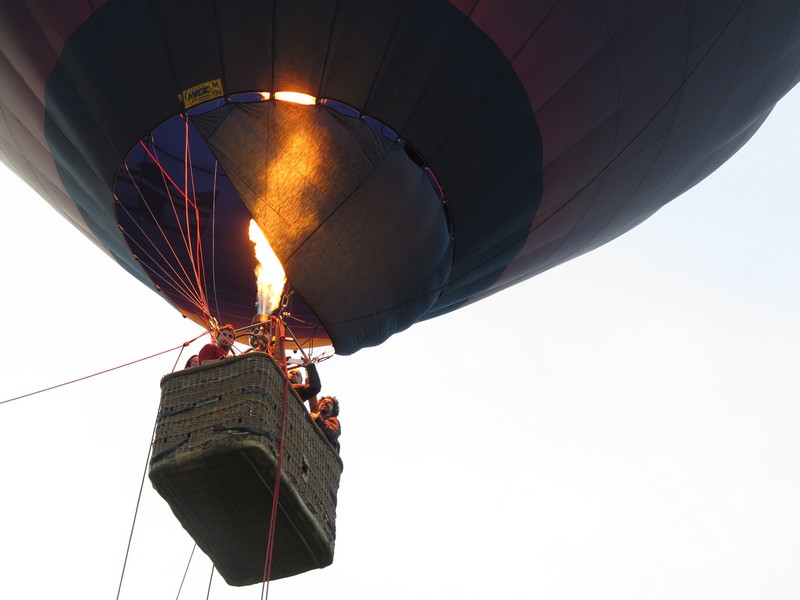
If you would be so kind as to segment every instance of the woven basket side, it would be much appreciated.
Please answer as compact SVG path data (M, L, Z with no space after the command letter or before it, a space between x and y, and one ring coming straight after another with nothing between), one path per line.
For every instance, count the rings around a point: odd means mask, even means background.
M165 376L162 380L162 395L149 478L184 526L231 585L246 585L260 580L263 564L263 548L276 473L281 430L284 426L283 462L281 471L280 516L276 524L276 544L273 559L274 579L325 566L332 562L335 536L336 498L343 463L318 427L312 422L303 403L287 383L284 373L269 355L254 353ZM285 425L283 419L284 397L288 392Z

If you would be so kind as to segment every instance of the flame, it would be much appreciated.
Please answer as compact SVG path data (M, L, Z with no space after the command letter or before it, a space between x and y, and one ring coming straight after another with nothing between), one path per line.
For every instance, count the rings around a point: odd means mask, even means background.
M258 290L258 297L257 314L268 314L277 309L286 280L284 269L257 223L251 219L249 230L249 237L255 244L255 256L259 263L254 271Z

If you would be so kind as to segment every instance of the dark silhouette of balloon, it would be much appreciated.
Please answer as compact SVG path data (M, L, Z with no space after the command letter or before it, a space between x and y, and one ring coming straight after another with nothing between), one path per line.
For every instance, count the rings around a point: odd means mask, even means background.
M69 0L0 3L0 111L0 158L69 220L136 277L157 289L184 314L204 324L212 317L241 326L250 323L255 304L254 258L246 227L251 216L261 225L285 268L294 293L287 301L287 323L307 344L331 339L343 355L377 343L416 322L455 310L602 245L631 228L715 170L753 135L778 100L796 83L800 67L796 3L769 1L603 3L588 0L523 2L466 0L250 1L175 0L153 3L123 0L89 3ZM309 107L273 99L279 91L302 92L318 100Z

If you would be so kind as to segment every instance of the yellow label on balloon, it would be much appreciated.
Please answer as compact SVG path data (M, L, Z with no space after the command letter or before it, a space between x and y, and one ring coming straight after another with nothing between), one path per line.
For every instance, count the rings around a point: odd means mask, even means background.
M181 95L181 99L185 108L187 109L198 104L223 96L224 94L221 78L205 82L184 90Z

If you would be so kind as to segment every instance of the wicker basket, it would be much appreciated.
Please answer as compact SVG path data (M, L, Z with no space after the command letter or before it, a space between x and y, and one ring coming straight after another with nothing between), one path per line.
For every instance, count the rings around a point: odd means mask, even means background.
M262 582L276 473L282 412L286 381L282 371L269 355L255 352L164 376L161 383L162 393L149 476L154 487L167 502L180 522L210 559L228 584L239 586ZM275 529L271 579L279 579L332 564L334 550L336 496L343 465L337 453L309 417L302 402L289 385L278 513Z

